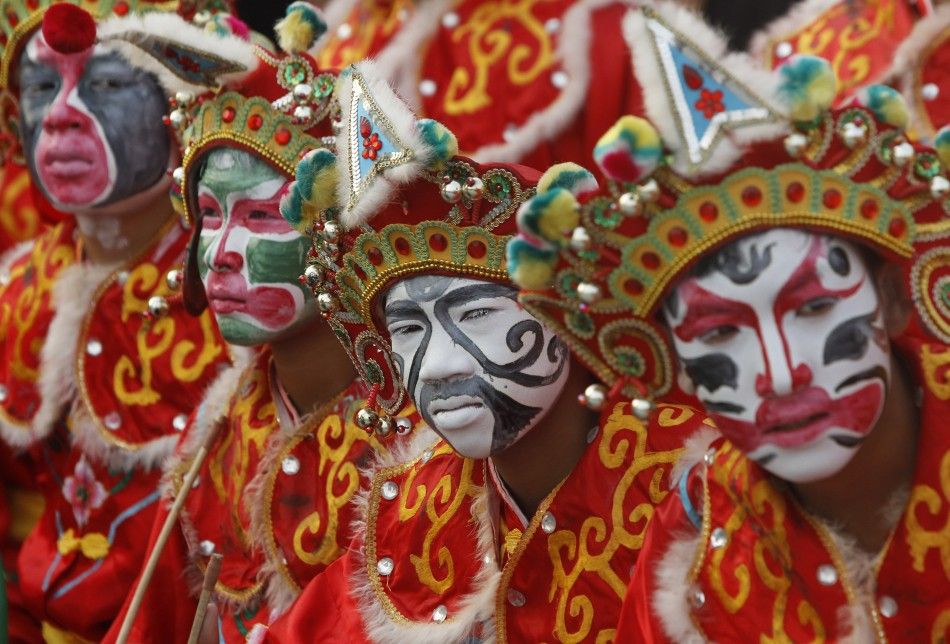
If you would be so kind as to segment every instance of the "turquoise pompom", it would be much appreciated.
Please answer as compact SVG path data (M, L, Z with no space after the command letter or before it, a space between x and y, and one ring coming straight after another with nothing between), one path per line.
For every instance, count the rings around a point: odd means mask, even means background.
M808 55L796 55L778 69L781 80L777 91L779 97L787 107L791 118L799 122L812 122L831 108L837 92L834 72L830 64L822 58Z
M508 272L513 282L523 289L534 290L544 289L550 286L553 281L554 269L557 259L557 252L551 249L540 248L519 235L508 241L506 251Z
M279 208L282 216L298 230L302 232L319 219L320 213L336 204L338 178L335 155L324 147L310 152L298 162L295 174L295 179L286 195L282 198Z
M862 89L858 95L858 100L873 113L877 120L901 129L905 128L909 120L909 111L905 99L897 90L885 85L875 84Z
M661 161L663 153L662 144L659 134L650 122L638 117L628 115L622 117L598 140L593 152L595 161L606 176L614 181L625 182L638 182L649 176Z
M545 192L538 194L524 204L517 214L518 229L532 237L557 247L568 244L570 234L579 223L579 206L577 201L569 190L556 187Z
M287 7L285 17L275 25L275 29L281 49L290 54L303 52L311 48L314 44L326 31L327 25L320 11L308 2L298 1L293 2Z
M575 197L579 197L596 192L599 188L597 180L591 172L576 163L570 162L555 164L544 173L536 186L539 194L555 188L562 188L571 192Z
M432 119L422 119L417 122L417 128L422 140L429 151L429 156L426 162L432 166L439 167L458 154L458 143L454 134L441 123Z
M950 124L940 129L937 133L934 140L934 147L944 168L950 170Z

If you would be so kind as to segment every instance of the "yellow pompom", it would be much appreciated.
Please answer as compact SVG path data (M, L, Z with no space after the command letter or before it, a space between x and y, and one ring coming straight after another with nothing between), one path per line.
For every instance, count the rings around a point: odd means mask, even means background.
M275 29L281 49L290 54L303 52L309 49L326 30L326 24L317 8L304 1L298 1L290 4L287 8L285 17L275 25Z

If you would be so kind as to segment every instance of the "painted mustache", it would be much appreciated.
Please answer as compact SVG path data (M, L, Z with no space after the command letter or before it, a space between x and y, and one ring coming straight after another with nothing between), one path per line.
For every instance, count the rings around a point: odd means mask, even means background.
M492 452L508 446L542 409L525 405L496 389L488 382L476 375L466 379L434 383L422 383L419 394L418 407L423 418L432 428L438 431L438 427L433 418L432 408L441 402L453 399L479 399L487 410L494 416L492 443Z

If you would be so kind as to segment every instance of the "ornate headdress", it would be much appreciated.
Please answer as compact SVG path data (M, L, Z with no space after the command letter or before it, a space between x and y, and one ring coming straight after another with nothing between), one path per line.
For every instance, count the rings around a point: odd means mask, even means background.
M132 64L155 74L168 96L191 96L226 82L254 68L255 60L246 41L249 36L246 26L228 13L231 3L223 0L0 0L0 43L3 47L0 63L0 130L5 137L6 153L19 156L18 129L18 88L16 84L16 64L32 34L41 28L46 41L54 49L65 53L81 51L93 45L116 51Z
M314 229L314 246L306 278L316 294L322 311L340 323L336 328L364 380L373 387L372 399L356 420L364 427L385 433L389 429L387 414L395 414L405 402L404 392L389 354L389 343L378 324L378 298L394 281L418 273L441 273L508 282L504 246L515 231L514 212L534 193L535 171L511 165L481 165L458 155L455 137L438 122L417 119L384 81L376 79L371 63L362 63L343 72L337 91L342 117L335 155L317 151L299 165L296 185L284 205L284 215ZM322 199L328 185L337 185L336 207ZM384 412L380 417L371 409L377 406Z
M922 325L943 343L950 342L950 253L945 242L950 236L950 185L945 174L950 158L949 136L939 152L910 141L902 130L908 117L899 93L882 85L866 87L852 104L830 110L835 93L833 72L824 60L797 56L772 76L756 68L743 55L722 56L725 42L683 9L660 5L631 14L625 27L634 33L636 68L643 83L649 120L624 116L597 144L594 155L608 182L601 188L591 173L571 163L553 167L540 180L538 194L519 213L520 234L509 246L509 271L522 288L520 299L529 311L557 331L608 386L638 380L654 396L663 396L673 388L673 369L667 337L654 318L660 301L701 256L747 233L778 226L802 227L850 237L905 266ZM624 393L636 396L635 386Z

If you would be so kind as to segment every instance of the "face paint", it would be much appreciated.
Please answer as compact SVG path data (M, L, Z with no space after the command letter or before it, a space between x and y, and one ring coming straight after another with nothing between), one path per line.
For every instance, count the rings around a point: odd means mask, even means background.
M315 302L310 292L299 284L299 277L305 269L309 240L293 228L279 213L280 198L287 191L290 181L268 165L244 151L222 148L209 152L206 165L198 183L198 204L203 222L198 254L198 268L209 302L223 336L230 343L247 346L271 342L287 335L316 314Z
M167 106L164 93L156 79L144 71L131 66L117 55L94 47L71 55L52 51L39 31L29 42L20 63L20 127L25 154L33 175L46 196L56 205L66 210L106 205L140 193L164 178L172 144L162 119Z
M678 358L704 406L725 436L774 475L792 482L809 482L829 477L844 468L881 415L890 374L890 351L877 290L865 261L853 245L841 239L789 229L778 229L738 240L709 259L676 289L663 308Z
M407 390L425 421L461 455L481 459L508 448L539 422L561 394L569 372L567 346L518 304L514 287L487 281L436 275L420 275L395 284L385 298L385 317L397 365Z

